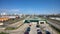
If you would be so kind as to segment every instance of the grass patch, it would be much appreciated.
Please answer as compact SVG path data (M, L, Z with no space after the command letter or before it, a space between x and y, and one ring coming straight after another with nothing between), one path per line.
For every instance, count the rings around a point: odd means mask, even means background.
M8 34L10 33L0 32L0 34Z
M17 27L8 27L4 30L13 30L17 29L24 24L24 23L19 26Z
M4 30L13 30L17 28L12 27L8 27Z
M11 24L15 23L24 19L26 18L18 18L20 19L14 18L16 19L10 19L6 21L4 21L4 23Z

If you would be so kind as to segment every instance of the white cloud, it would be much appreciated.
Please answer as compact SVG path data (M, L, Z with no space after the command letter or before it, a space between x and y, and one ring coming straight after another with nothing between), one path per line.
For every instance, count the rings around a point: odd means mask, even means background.
M20 9L1 9L0 7L0 11L20 11Z
M19 9L12 9L9 11L15 11L13 12L20 11L20 9Z
M18 13L22 10L20 9L1 9L0 7L0 13L5 13L3 12L8 13Z

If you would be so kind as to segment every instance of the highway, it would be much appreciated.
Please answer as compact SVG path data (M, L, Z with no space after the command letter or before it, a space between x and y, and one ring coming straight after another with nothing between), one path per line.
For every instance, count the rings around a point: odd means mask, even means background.
M60 25L49 21L47 21L48 23L59 29L60 29Z
M25 30L26 32L27 27L29 27L29 25L30 24L26 23L25 24L18 28L19 29L13 30L6 30L7 33L14 34L24 34ZM47 25L46 28L42 29L41 30L43 34L45 34L45 31L42 30L47 30L52 34L57 34L57 32L48 25L50 24L45 24ZM30 28L31 28L29 34L37 34L37 29L36 24L32 24Z
M13 34L24 34L28 27L29 27L29 23L25 23L17 29L13 30L5 30L6 33ZM46 34L46 30L50 32L52 34L58 34L50 25L46 23L45 26L46 24L45 28L43 28L39 27L42 33L42 34ZM29 34L37 34L37 26L36 28L37 22L31 22L31 24ZM20 22L20 20L18 23L11 25L12 26L16 26L21 24L19 23L22 23L25 19ZM27 19L31 18L29 17L25 18ZM49 21L48 23L50 23ZM34 23L35 23L35 24L34 25ZM52 24L52 23L51 22L51 24ZM44 26L44 25L43 24L43 26Z
M36 24L32 24L31 29L29 33L30 34L37 34L37 31Z
M41 28L40 26L40 30L41 30L43 34L46 34L45 30L47 30L52 34L58 34L55 30L50 27L49 24L46 24L46 27L42 29ZM37 34L37 29L36 24L33 24L31 27L31 29L29 33L30 34Z
M46 29L44 30L48 30L51 34L58 34L57 31L56 31L48 24L46 24Z

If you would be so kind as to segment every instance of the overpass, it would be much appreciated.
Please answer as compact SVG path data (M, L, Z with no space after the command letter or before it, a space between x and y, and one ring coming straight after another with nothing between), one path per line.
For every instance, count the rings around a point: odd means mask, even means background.
M38 23L40 21L47 21L45 19L36 17L34 18L30 18L25 20L24 23L36 22Z

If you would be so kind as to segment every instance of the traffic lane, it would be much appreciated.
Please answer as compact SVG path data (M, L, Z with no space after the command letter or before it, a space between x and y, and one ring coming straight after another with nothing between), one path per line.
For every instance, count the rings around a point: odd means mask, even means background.
M60 29L60 25L59 25L55 23L53 23L49 21L47 21L48 23L59 29Z
M47 31L51 33L52 34L57 34L57 32L53 29L52 28L49 24L45 23L47 24L40 26L41 29L43 34L46 34ZM43 26L43 27L42 28L42 26Z
M52 34L59 34L53 29L52 28L49 24L46 24L46 28L44 29L46 34L47 30L48 31Z
M25 30L24 34L29 34L30 30L30 27L27 27L26 32Z
M37 31L36 24L32 24L31 26L31 30L30 30L29 34L37 34Z
M37 30L37 34L42 34L42 32L40 28L38 26Z
M15 30L6 30L7 33L14 34L24 34L25 31L28 26L28 24L26 23L22 25L22 26Z

